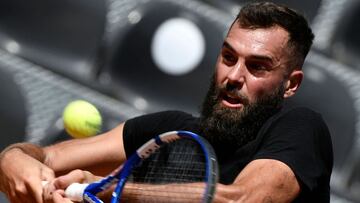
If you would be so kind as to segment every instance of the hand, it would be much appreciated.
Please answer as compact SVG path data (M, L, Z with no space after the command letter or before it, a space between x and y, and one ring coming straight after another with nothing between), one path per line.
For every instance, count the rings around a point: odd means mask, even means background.
M73 203L72 201L67 198L64 197L64 191L62 190L57 190L59 191L55 191L53 194L53 203Z
M48 184L44 186L43 197L45 201L46 202L50 202L52 201L57 202L55 201L55 197L54 195L60 191L64 191L70 184L75 183L88 183L96 181L102 178L103 177L96 176L89 172L80 170L77 169L63 176L61 176L49 182L48 183ZM64 192L60 192L61 195L64 196ZM62 199L59 196L58 199Z
M42 194L42 186L41 181L46 180L48 181L54 179L54 171L39 161L24 153L21 150L14 148L0 155L0 188L7 196L11 203L16 203L20 202L25 203L43 203Z

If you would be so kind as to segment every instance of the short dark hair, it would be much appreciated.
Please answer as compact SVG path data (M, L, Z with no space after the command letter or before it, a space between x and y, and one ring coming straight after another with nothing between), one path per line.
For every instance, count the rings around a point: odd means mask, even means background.
M307 21L303 15L294 10L282 5L278 5L274 3L268 2L254 2L246 5L242 7L234 22L238 22L241 28L255 29L260 28L269 28L277 25L283 28L289 33L289 37L288 46L291 52L293 60L291 61L293 66L301 68L313 42L314 36L313 32L309 26Z

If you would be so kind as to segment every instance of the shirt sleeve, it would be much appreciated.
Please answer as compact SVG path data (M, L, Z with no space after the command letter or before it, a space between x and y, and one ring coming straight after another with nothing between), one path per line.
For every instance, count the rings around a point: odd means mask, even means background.
M146 142L151 139L155 136L165 132L176 130L190 130L194 129L195 121L194 123L195 118L191 115L180 111L164 111L162 112L154 113L136 117L125 122L123 133L123 138L126 155L128 157L132 154L141 146Z
M265 158L278 160L286 164L292 169L301 185L312 191L321 184L328 184L330 179L333 163L333 155L331 139L329 131L325 123L320 115L308 109L303 108L299 108L287 112L284 115L274 122L266 133L262 143L258 151L255 155L254 159L260 159Z

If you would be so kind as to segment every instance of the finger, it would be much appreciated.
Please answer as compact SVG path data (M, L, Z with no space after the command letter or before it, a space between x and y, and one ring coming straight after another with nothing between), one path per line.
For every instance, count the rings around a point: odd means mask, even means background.
M10 193L10 198L11 202L15 202L30 203L37 203L34 197L31 193L31 191L29 194L29 190L28 190L26 185L18 183L13 186L12 189Z
M71 183L78 182L82 182L84 178L80 170L75 170L63 176L61 176L57 178L54 180L54 184L57 189L66 189Z
M66 197L65 192L64 190L58 190L55 192L61 195L61 196Z
M78 183L91 182L96 180L95 176L90 173L91 172L79 170L74 170L67 174L68 175L61 176L55 179L54 184L57 189L65 189L72 183Z
M47 184L43 186L43 198L45 202L47 202L52 201L53 195L53 193L56 191L56 187L54 185L54 180L52 181L50 181L46 183Z
M43 203L43 187L41 181L36 179L37 180L31 181L26 184L27 190L34 199L36 203Z
M21 195L16 195L18 196L13 196L9 197L10 202L13 203L20 203L18 202L25 203L34 203L37 201L34 198L28 195L27 196Z
M65 191L61 190L56 190L52 192L50 197L49 195L46 200L45 198L44 201L46 203L54 203L54 196L56 196L56 194L61 196L62 198L62 199L60 198L58 201L61 202L64 202L65 196L66 198L65 193ZM59 200L61 199L62 200L61 201Z
M54 192L53 197L53 202L56 203L74 203L68 199L63 197L59 191L55 191L57 192Z

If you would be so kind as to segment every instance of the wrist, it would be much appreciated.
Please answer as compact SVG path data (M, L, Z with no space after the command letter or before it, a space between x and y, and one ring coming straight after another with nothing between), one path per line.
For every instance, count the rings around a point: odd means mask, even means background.
M3 171L9 163L13 162L14 158L15 155L16 157L18 153L23 153L20 149L7 147L9 148L4 149L0 154L0 191L4 192L5 194L6 190L6 184L7 182L5 176L5 172Z
M12 152L22 153L32 157L37 160L43 163L44 163L45 159L45 155L41 147L34 144L28 143L17 143L9 146L2 151L0 155L0 162L2 159L7 153Z

